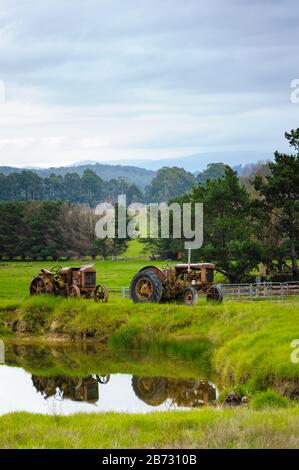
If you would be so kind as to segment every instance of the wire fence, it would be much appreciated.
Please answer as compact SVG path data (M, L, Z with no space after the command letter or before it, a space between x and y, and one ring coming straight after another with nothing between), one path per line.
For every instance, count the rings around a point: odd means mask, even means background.
M222 291L225 299L230 300L247 300L270 299L281 299L290 296L299 296L299 281L292 282L286 282L282 283L276 282L266 282L247 284L218 284ZM114 287L109 289L109 297L114 298L130 298L130 289L127 287Z

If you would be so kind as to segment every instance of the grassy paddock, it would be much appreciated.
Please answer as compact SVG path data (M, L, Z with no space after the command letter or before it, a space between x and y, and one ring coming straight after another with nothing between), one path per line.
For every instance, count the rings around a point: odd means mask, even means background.
M21 300L28 295L31 281L38 273L41 268L49 269L53 266L76 266L86 264L94 264L97 271L97 282L104 284L108 287L128 287L134 275L143 267L149 264L154 264L161 267L166 263L157 261L153 262L146 259L136 259L129 257L126 259L115 261L94 261L90 260L80 261L67 261L56 263L47 261L43 262L0 262L0 302L6 300ZM136 253L139 248L136 244L132 243L128 249L127 255ZM221 276L217 273L215 278L221 280ZM174 262L169 264L175 264Z
M0 301L5 299L16 300L21 300L28 295L31 281L38 273L42 267L49 269L53 266L76 266L86 264L95 264L97 271L97 282L102 283L110 287L125 287L129 285L132 278L137 271L148 262L144 260L132 260L129 259L121 261L67 261L58 263L50 262L4 262L0 263Z
M180 412L156 413L145 415L135 415L111 413L104 413L88 415L78 414L68 417L57 416L53 417L23 413L14 413L0 417L0 448L7 448L270 448L299 448L299 408L275 409L268 408L260 411L249 409L227 410L203 409L198 411Z

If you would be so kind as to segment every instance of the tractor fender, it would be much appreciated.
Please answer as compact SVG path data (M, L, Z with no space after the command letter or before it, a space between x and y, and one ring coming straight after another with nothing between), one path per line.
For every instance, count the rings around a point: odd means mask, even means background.
M150 265L142 268L139 272L147 271L151 271L155 273L160 279L162 281L164 281L166 277L166 275L164 271L160 268L152 265Z

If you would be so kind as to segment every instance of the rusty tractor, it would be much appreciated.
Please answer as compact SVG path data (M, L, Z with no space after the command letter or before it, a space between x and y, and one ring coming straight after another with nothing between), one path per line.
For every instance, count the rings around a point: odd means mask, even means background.
M107 302L108 300L108 290L105 286L96 284L96 271L93 265L85 265L80 267L65 267L57 266L50 269L52 270L41 269L37 277L32 280L30 287L30 295L36 295L43 294L60 295L68 297L76 297L93 298L96 303L100 301Z
M170 401L169 406L188 407L192 407L193 408L215 404L217 396L216 395L216 387L209 382L203 380L189 379L179 379L160 377L141 377L133 376L132 381L132 386L136 396L148 405L153 406L159 406L168 400Z
M177 264L173 266L167 266L162 269L155 266L147 266L141 269L134 277L131 283L130 290L131 297L135 303L153 302L157 303L162 302L168 302L176 300L182 300L188 306L195 306L198 302L198 295L202 294L206 295L207 301L212 301L220 303L224 300L221 288L213 283L215 266L210 263L197 263L195 264Z

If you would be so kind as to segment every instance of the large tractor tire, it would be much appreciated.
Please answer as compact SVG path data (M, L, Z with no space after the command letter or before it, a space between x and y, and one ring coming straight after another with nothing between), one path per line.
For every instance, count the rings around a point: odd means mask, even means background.
M43 278L39 277L37 277L33 279L30 286L30 295L36 295L45 294L49 293L49 288Z
M146 302L159 303L161 299L163 292L163 286L161 281L158 275L153 272L149 270L145 270L137 273L133 279L130 286L130 292L132 300L136 303L144 303Z
M151 406L158 406L165 402L167 398L166 383L166 379L162 377L141 377L132 376L132 387L136 396L141 400L147 404Z
M196 306L198 303L198 294L195 288L193 287L186 287L183 294L183 300L185 305L188 306Z
M219 286L213 286L209 288L207 292L207 301L209 302L222 303L223 301L223 294Z

